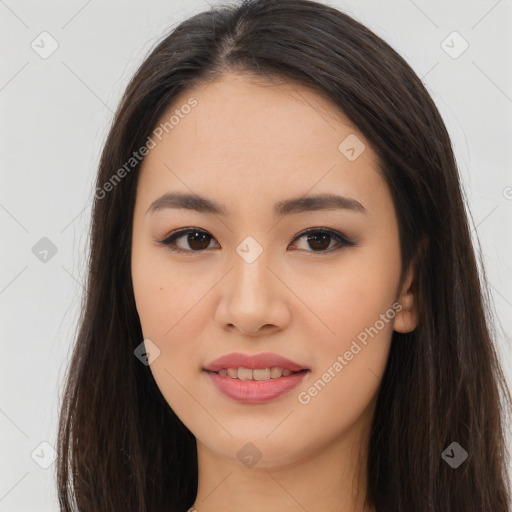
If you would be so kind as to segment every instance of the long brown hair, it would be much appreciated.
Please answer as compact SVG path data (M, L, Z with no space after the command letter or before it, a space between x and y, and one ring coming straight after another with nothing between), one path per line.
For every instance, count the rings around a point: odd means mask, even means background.
M370 440L367 502L379 512L508 512L510 494L504 429L512 401L491 340L492 327L484 274L479 276L458 172L447 130L433 101L412 69L387 43L354 19L334 8L307 0L258 0L218 6L183 21L152 50L130 82L118 108L101 156L93 211L88 279L77 338L66 379L59 425L57 479L61 511L184 512L196 500L198 467L195 438L164 400L148 368L133 355L143 338L134 300L130 268L132 221L139 164L135 165L106 191L104 186L143 144L174 97L184 89L213 81L225 72L240 71L264 78L282 78L311 87L338 106L368 140L379 157L379 171L388 184L398 217L403 271L415 257L419 326L407 335L394 332L387 366L380 388ZM455 441L469 454L466 460L454 470L441 455Z

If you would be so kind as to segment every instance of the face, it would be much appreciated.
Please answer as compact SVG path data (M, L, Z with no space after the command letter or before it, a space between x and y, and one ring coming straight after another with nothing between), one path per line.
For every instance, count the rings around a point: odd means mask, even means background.
M415 327L407 281L400 287L401 263L397 219L389 191L377 168L377 157L366 139L335 106L311 90L294 83L261 83L248 76L228 74L208 85L180 93L161 120L167 127L155 128L152 145L142 164L139 174L133 227L132 274L135 299L147 349L155 356L149 367L165 399L202 446L221 457L241 462L240 449L259 452L259 467L291 464L354 432L362 432L371 420L375 399L386 364L393 329L405 332ZM265 369L289 364L275 359L257 361L251 376L242 360L220 364L236 369L226 376L205 371L211 362L232 352L244 355L274 354L292 361L307 370L274 378L280 371ZM178 201L165 194L188 194L206 201Z

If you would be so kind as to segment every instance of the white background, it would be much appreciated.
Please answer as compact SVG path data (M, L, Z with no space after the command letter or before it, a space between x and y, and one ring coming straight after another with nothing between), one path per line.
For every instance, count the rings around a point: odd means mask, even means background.
M30 457L35 448L40 460L50 457L51 449L43 441L55 446L58 408L64 373L74 339L81 297L94 179L101 149L114 111L126 84L149 50L182 19L209 7L205 1L115 1L81 0L49 1L0 0L0 138L1 160L0 223L2 231L0 285L2 349L0 360L0 511L58 511L53 464L44 470ZM508 377L512 373L510 341L512 330L512 185L511 159L512 87L512 0L444 1L409 0L391 1L345 1L329 2L367 25L396 49L423 80L441 112L450 133L473 218L474 234L480 239L492 297L501 324L499 348ZM43 30L49 32L60 46L48 59L42 59L30 46ZM470 44L467 50L455 60L440 45L455 30ZM58 252L44 264L32 253L32 248L42 237L50 238ZM461 42L454 40L455 50Z

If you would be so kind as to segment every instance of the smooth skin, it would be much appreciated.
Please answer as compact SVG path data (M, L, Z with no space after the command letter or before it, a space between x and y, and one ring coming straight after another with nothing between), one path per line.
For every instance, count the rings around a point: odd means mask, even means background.
M161 352L149 366L166 401L197 439L199 476L198 493L193 507L200 512L259 512L263 510L287 512L359 512L364 510L366 455L377 393L386 364L393 330L406 333L417 326L416 302L412 291L413 267L400 289L401 260L397 219L389 190L377 167L376 155L367 140L334 105L311 89L289 81L266 81L248 74L227 73L211 84L181 92L162 118L163 123L192 97L198 104L158 141L141 164L133 222L132 273L135 299L144 337L152 341ZM221 395L202 368L217 357L231 352L256 353L273 352L311 368L301 385L281 397L262 404L244 404ZM397 303L403 308L305 405L298 400L299 393L308 391L361 334ZM324 193L336 194L358 201L366 211L343 208L291 213L282 217L273 216L275 202ZM227 215L172 208L147 212L151 204L167 192L193 193L224 205ZM177 253L161 243L172 231L188 226L208 232L203 240L184 235L174 242L187 253ZM297 234L309 228L328 228L342 234L356 245L343 245L329 237L310 240ZM337 147L350 134L355 134L366 149L352 162ZM236 252L247 236L254 238L264 251L250 264ZM236 454L244 448L262 456L251 468Z

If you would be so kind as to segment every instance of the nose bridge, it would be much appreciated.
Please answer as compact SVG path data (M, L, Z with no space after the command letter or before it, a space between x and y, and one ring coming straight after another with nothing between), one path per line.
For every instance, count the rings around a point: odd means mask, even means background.
M262 294L267 301L270 297L266 296L272 287L271 280L272 274L267 267L269 263L270 250L266 248L257 240L251 236L247 236L236 248L236 254L233 259L234 265L234 275L233 277L236 294L241 297L250 297L256 301Z
M284 303L280 305L280 284L272 272L268 267L272 268L271 251L264 248L262 244L252 237L247 237L236 248L236 254L233 255L231 276L226 282L222 295L222 304L217 314L217 320L224 326L235 326L241 331L247 334L254 334L264 326L282 327L288 320L288 309Z

